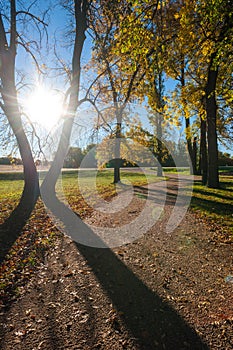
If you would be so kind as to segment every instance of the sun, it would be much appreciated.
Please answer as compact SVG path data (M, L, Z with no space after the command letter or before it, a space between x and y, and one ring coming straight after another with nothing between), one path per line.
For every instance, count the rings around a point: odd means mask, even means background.
M40 85L33 92L33 93L28 96L24 102L25 111L31 122L39 124L46 129L49 130L57 124L61 116L63 111L62 100L61 94L53 90L49 89L44 86Z

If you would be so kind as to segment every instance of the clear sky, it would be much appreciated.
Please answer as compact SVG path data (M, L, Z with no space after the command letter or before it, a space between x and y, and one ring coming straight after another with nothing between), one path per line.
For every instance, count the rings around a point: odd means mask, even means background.
M56 68L56 59L54 55L54 44L56 41L56 51L58 56L65 62L70 63L72 52L67 43L69 41L66 36L66 30L69 23L69 19L63 9L58 5L50 7L49 18L47 29L48 37L48 47L42 46L41 49L41 63L48 69L44 69L46 73L52 68ZM78 123L79 123L77 136L75 141L77 146L83 147L89 142L93 141L92 137L93 133L92 131L93 121L93 110L87 113L87 109L91 107L84 106L79 113L79 118ZM25 80L28 82L35 82L38 78L32 58L20 47L18 48L17 63L17 68L25 73ZM66 88L65 86L64 77L59 76L55 70L52 70L48 77L41 75L40 80L45 82L48 86L54 89L59 89L65 92ZM82 60L83 64L87 63L91 56L91 39L88 37L85 43L83 51ZM171 79L165 80L165 91L173 90L176 84L176 82ZM41 11L47 9L51 1L42 0L38 2ZM88 83L86 77L83 77L81 84L83 86ZM149 127L148 122L144 116L142 119L146 127ZM224 152L224 148L221 148Z

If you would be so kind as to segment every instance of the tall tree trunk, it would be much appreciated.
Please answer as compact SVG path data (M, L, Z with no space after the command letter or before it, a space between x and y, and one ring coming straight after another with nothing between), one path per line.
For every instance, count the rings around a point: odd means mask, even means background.
M217 114L217 106L215 93L218 73L218 68L213 67L215 55L213 53L210 63L209 67L208 74L206 89L206 104L207 126L208 153L208 187L213 188L219 188L219 183L218 162L218 155L217 132L217 128L216 124Z
M87 9L89 4L89 0L74 0L75 7L75 11L76 31L75 39L72 62L72 80L70 90L70 94L69 101L67 109L65 116L61 135L59 143L54 159L48 172L43 182L41 187L41 191L43 194L43 198L49 205L50 193L53 197L55 194L55 186L63 165L65 157L68 151L72 128L75 115L79 102L80 79L81 71L81 56L84 43L86 37L85 32L87 28Z
M121 116L117 116L116 136L115 151L115 156L114 154L115 159L114 166L114 182L115 184L120 182L120 164L121 160L120 153L121 140L120 142L121 136L122 120Z
M188 152L190 161L190 174L196 174L197 172L196 166L195 166L193 150L192 145L192 140L190 126L190 119L189 117L185 117L185 135L186 139L187 147ZM182 68L181 71L181 87L184 88L185 86L185 75L184 68ZM186 103L185 99L183 99L183 104L185 110Z
M157 171L157 176L160 177L163 175L162 164L162 140L161 142L162 136L162 116L159 114L158 113L156 120L157 139L157 158L158 162Z
M16 4L14 0L11 0L11 23L10 44L8 44L1 14L0 17L0 53L1 65L0 69L1 85L1 93L3 101L2 107L12 129L17 141L24 168L24 187L20 202L6 223L14 224L14 227L18 226L22 228L30 215L38 198L39 192L39 186L38 177L31 150L27 137L24 131L17 96L15 81L15 63L17 42L16 21ZM13 226L11 227L13 232L14 232Z
M7 114L9 123L15 135L18 144L19 150L23 165L24 177L24 188L18 205L13 212L10 217L7 221L9 224L11 221L11 229L13 229L12 224L15 226L18 225L22 228L28 219L34 207L39 195L39 184L37 170L34 161L29 143L25 133L23 127L19 110L17 104L14 105L9 107L8 109L6 105ZM16 102L16 95L15 100Z
M193 156L193 161L192 161L194 172L193 170L194 175L197 175L198 171L197 173L197 139L198 138L194 137L192 146Z
M23 128L21 117L18 106L15 89L12 89L10 93L3 94L4 105L4 109L10 125L16 137L21 158L23 163L24 179L24 186L22 194L18 204L10 215L0 227L1 251L0 260L3 260L6 254L17 238L30 216L38 199L39 193L39 184L37 170L33 158L30 146Z
M89 4L89 0L75 0L75 11L76 29L75 44L73 53L72 68L72 78L69 101L67 111L64 117L64 121L61 135L58 147L52 164L41 186L41 195L45 204L61 223L62 228L66 228L66 232L71 235L76 233L77 227L76 223L70 222L70 209L62 202L56 196L55 186L63 165L69 146L73 123L76 111L79 104L80 76L81 72L81 55L85 38L85 33L87 26L87 9ZM81 220L79 229L83 230L82 222Z
M161 113L159 112L156 119L157 142L157 158L159 165L158 163L157 172L157 176L162 176L163 173L162 168L162 119L163 117ZM158 81L158 105L159 109L164 107L163 96L163 81L162 72L159 72ZM155 92L156 94L156 83L154 80Z
M185 132L187 147L188 152L191 164L190 165L190 174L196 174L196 169L194 161L194 156L192 144L192 140L190 130L190 118L185 118Z
M16 21L16 4L14 0L12 0L10 6L11 17L10 22L11 27L10 36L10 43L8 43L4 26L1 14L0 15L0 55L1 65L0 69L1 87L1 93L3 102L1 106L7 118L15 136L18 144L20 155L22 159L24 172L24 188L20 200L18 204L9 217L0 228L1 240L1 258L2 258L18 236L31 214L39 195L39 184L37 170L33 158L30 145L24 130L19 107L15 82L15 63L17 42Z
M208 164L207 149L206 130L206 119L205 121L202 117L201 119L200 136L200 149L199 168L200 172L202 176L202 184L205 185L207 184L207 180Z

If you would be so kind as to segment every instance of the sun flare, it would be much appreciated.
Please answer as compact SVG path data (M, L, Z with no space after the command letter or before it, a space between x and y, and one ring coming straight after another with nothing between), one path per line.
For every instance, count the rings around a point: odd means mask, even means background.
M63 110L62 103L62 99L60 94L53 90L49 89L43 86L38 86L31 95L28 96L24 104L26 113L31 121L31 122L39 124L46 129L50 129L57 124L61 116Z

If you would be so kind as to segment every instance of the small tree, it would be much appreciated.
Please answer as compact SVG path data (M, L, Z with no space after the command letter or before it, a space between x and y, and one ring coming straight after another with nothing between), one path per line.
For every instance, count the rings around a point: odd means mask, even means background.
M84 156L82 152L81 148L77 147L70 147L68 152L65 158L64 163L64 167L67 168L77 168L79 167Z
M138 14L134 13L132 4L127 1L123 1L120 8L118 0L110 2L104 0L98 2L98 10L97 15L91 16L91 26L94 43L94 51L93 55L95 62L98 61L98 69L104 72L96 82L96 89L98 89L94 102L98 103L98 99L107 102L111 107L111 114L113 114L114 124L115 147L114 178L113 182L117 184L120 180L120 168L121 158L120 153L122 133L123 116L128 103L137 96L137 89L146 73L141 68L141 58L144 54L143 48L144 43L142 38L137 37L135 43L131 42L129 45L139 45L142 51L139 49L134 57L130 57L127 53L130 49L127 45L124 39L125 30L130 31L133 27L133 23L137 24L136 18ZM131 18L132 22L130 25L127 19Z

